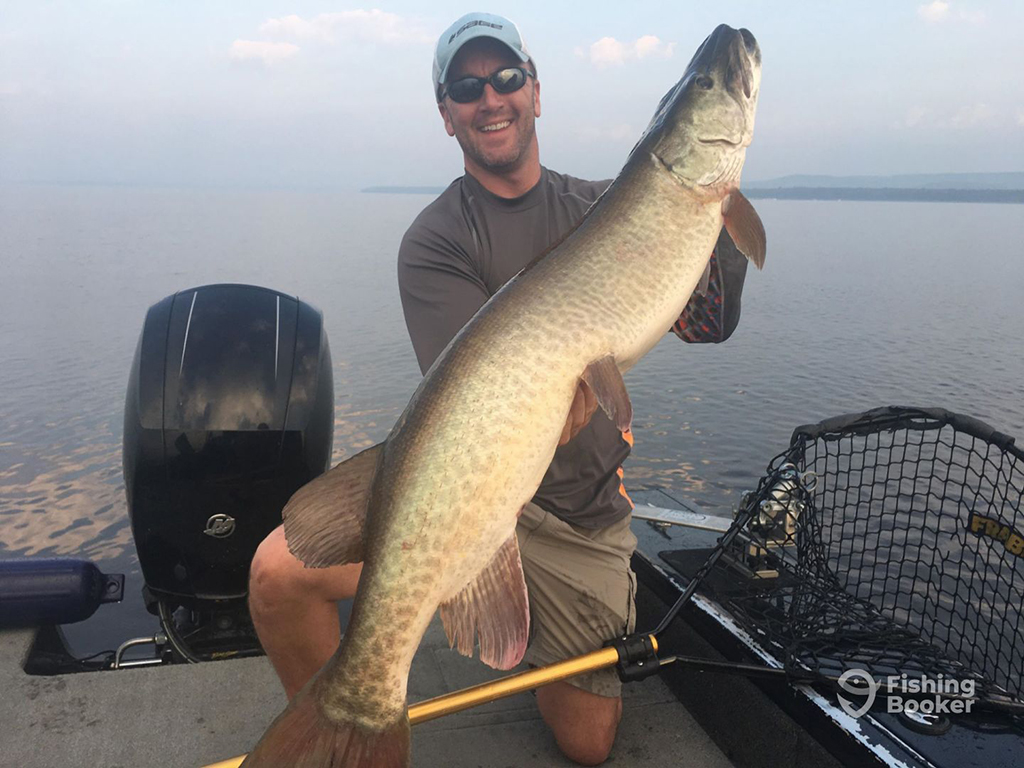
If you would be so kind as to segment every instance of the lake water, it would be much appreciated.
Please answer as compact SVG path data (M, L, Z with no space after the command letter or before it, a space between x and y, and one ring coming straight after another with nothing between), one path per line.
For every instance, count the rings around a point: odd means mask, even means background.
M250 282L297 295L323 310L335 368L335 461L384 438L417 384L419 374L404 326L395 278L395 258L401 235L430 196L385 194L205 191L120 188L6 187L0 195L0 555L74 555L91 558L105 571L127 573L125 605L102 607L92 619L67 629L78 653L93 653L157 628L138 595L142 582L129 528L121 469L120 441L125 389L134 349L148 306L177 290L215 282ZM891 404L938 406L975 416L1012 435L1024 435L1022 336L1024 332L1024 206L947 203L821 202L755 200L768 234L765 272L748 271L740 325L730 342L717 346L686 345L669 335L626 378L634 406L635 451L624 469L627 488L659 486L719 514L728 514L799 425L842 413Z

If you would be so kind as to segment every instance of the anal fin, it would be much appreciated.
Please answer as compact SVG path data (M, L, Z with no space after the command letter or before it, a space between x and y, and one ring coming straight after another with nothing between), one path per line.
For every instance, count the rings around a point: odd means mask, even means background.
M581 377L593 391L601 408L621 432L627 432L631 429L632 406L621 374L613 356L609 355L589 364Z
M385 444L380 443L344 461L299 489L287 503L282 513L286 540L290 551L308 567L319 568L363 561L363 532L370 492L377 466Z
M440 616L451 646L466 656L472 656L475 643L479 638L480 660L493 668L507 670L517 665L521 660L527 647L529 632L529 605L516 534L513 532L478 576L454 597L440 605Z

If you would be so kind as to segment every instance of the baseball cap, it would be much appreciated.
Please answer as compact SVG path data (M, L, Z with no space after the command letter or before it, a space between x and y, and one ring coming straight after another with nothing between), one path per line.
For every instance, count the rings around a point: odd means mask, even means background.
M524 63L532 60L519 29L513 22L499 15L477 12L464 15L454 22L439 38L434 55L432 74L435 97L439 95L441 87L447 77L449 67L458 52L466 43L475 38L490 37L503 43Z

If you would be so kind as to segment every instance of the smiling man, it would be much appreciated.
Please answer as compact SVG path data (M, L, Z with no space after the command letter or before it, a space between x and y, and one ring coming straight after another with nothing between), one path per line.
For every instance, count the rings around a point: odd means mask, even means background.
M517 198L535 186L542 175L534 120L541 115L540 87L535 68L514 25L503 19L475 14L459 20L462 25L439 41L433 70L440 111L447 133L456 138L463 150L466 171L486 188L504 198Z
M425 372L463 325L511 278L570 231L608 185L557 173L540 165L535 121L542 113L537 68L515 24L499 16L474 12L458 20L441 35L434 54L432 82L444 128L461 146L465 172L420 214L403 237L398 260L399 287L408 330L420 367ZM636 580L629 563L637 541L630 529L632 505L623 487L621 466L631 450L632 435L621 433L597 406L592 391L581 385L570 409L555 456L536 494L520 515L517 533L530 606L531 635L525 661L539 666L592 651L609 639L634 630ZM250 609L261 641L290 698L317 672L339 645L340 631L335 601L354 596L362 564L308 570L289 552L280 527L261 544L250 571ZM612 748L622 711L621 685L614 670L602 670L538 689L536 704L564 754L581 765L603 763ZM687 342L717 342L729 337L738 320L746 262L723 233L712 260L706 295L693 297L673 331Z

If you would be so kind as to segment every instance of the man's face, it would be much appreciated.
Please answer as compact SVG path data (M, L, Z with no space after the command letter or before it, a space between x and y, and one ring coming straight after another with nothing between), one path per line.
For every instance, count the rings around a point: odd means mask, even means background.
M515 169L522 161L535 136L535 118L540 116L539 82L531 76L520 90L509 94L498 94L489 83L485 85L483 95L476 101L464 104L454 102L446 95L439 106L448 135L456 137L468 160L494 172L501 172ZM484 38L469 42L461 49L450 66L447 79L449 83L466 76L487 77L499 69L511 66L526 66L503 43Z

